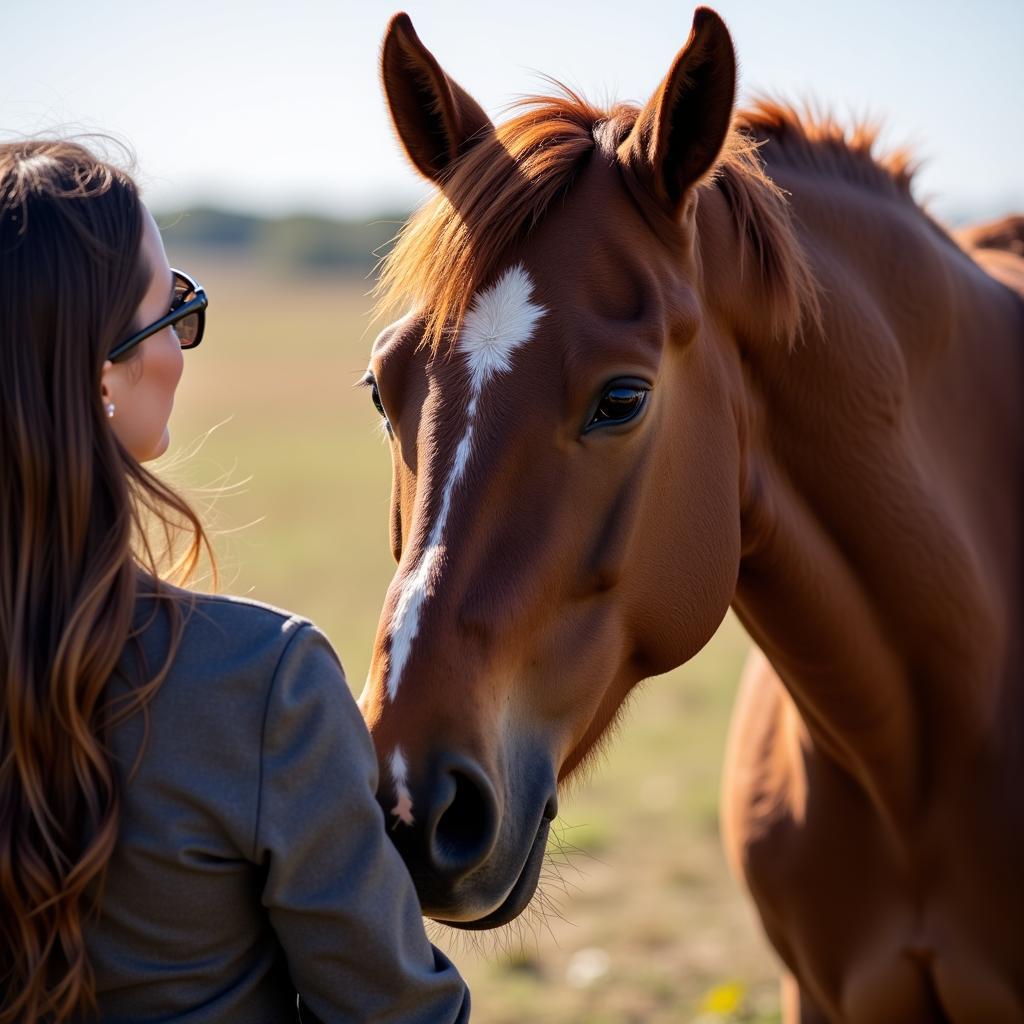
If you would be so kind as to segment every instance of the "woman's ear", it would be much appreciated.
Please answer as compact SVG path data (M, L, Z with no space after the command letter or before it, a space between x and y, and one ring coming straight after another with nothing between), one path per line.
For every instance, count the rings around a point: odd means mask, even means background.
M118 373L112 361L108 359L104 363L101 370L101 402L109 419L113 417L116 406L114 395L117 388L116 381Z
M111 400L111 393L112 376L114 364L108 359L103 364L101 371L101 399L105 405Z
M722 19L710 8L700 7L695 12L690 36L661 84L640 114L630 134L618 149L618 158L642 180L657 199L678 215L688 191L715 166L730 127L736 88L736 61L730 35Z
M478 103L445 73L431 53L421 42L407 14L399 13L392 18L383 41L381 56L381 77L390 113L397 135L414 166L428 179L438 182L453 161L494 130L493 124Z

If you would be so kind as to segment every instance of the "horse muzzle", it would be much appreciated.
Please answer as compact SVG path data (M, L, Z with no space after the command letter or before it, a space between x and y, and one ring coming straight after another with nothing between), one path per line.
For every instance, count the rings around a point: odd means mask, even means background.
M533 761L524 776L510 786L505 779L499 790L476 760L461 753L438 752L430 758L427 768L411 787L412 824L396 819L393 812L388 812L390 833L413 878L424 914L445 924L464 929L490 929L510 922L527 907L535 891L543 862L550 823L558 811L554 772L542 761ZM386 783L380 797L384 806L391 802Z

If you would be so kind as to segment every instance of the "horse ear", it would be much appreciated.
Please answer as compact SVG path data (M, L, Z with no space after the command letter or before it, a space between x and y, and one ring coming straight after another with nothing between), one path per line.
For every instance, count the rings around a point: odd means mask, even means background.
M381 59L382 81L395 130L413 164L427 178L438 182L452 162L476 141L493 130L493 124L477 102L444 72L434 57L421 42L407 14L399 12L391 19L383 41Z
M705 6L695 11L690 35L664 80L640 114L630 134L618 149L619 159L645 180L659 200L669 205L673 213L678 212L687 191L715 166L730 127L736 86L736 61L729 32L717 13Z

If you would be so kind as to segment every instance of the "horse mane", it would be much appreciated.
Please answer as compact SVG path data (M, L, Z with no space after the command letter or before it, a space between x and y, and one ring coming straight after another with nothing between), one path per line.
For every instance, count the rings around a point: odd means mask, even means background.
M401 229L390 252L382 260L375 292L379 316L405 306L423 310L427 323L423 341L436 353L447 338L453 342L475 292L494 275L507 248L525 237L557 199L564 197L594 152L621 144L641 111L633 104L618 104L606 111L595 107L569 88L555 82L560 94L528 97L513 105L522 112L496 128L453 164L438 190ZM818 292L810 266L797 237L786 193L768 176L758 149L767 141L776 142L787 160L913 203L910 188L914 167L905 149L880 157L875 154L878 128L863 122L846 132L830 115L802 111L770 99L760 99L750 108L738 112L716 169L697 187L718 189L729 207L740 239L743 259L754 256L766 306L766 320L773 334L792 346L806 322L821 324Z
M757 276L764 298L764 307L760 312L770 334L792 348L806 323L821 328L821 310L817 285L808 259L797 237L787 195L768 175L759 152L759 144L742 125L738 115L713 175L705 185L717 187L730 209L740 241L738 275L745 276L749 253L757 259Z
M737 113L736 126L754 138L769 139L781 149L790 165L802 166L909 202L917 207L911 192L911 182L918 166L907 148L897 148L887 153L878 153L879 124L867 119L857 120L848 128L839 123L830 112L806 105L801 109L769 97L756 98L751 107Z

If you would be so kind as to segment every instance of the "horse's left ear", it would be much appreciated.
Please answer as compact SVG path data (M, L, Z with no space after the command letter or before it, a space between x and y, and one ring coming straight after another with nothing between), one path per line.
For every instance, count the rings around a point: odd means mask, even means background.
M619 159L645 180L657 198L668 205L674 214L679 210L687 191L715 166L730 127L736 88L736 60L730 34L718 14L705 6L695 11L691 33L664 80L640 114L630 134L618 149Z

